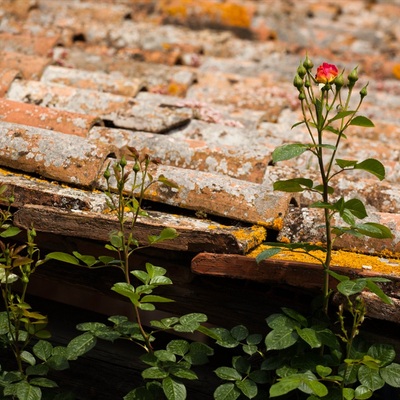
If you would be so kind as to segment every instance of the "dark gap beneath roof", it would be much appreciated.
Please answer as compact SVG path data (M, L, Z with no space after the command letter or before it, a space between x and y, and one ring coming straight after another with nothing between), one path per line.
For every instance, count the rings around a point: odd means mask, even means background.
M201 210L193 210L182 208L177 206L169 205L164 203L160 203L148 200L144 200L142 203L142 208L149 212L153 211L176 215L179 215L185 217L190 217L198 219L211 220L215 222L225 226L244 227L249 227L253 225L253 224L229 218L214 215L202 212Z

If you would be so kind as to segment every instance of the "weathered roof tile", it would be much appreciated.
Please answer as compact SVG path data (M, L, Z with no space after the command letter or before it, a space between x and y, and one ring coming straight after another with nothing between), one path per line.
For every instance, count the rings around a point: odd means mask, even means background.
M90 89L98 91L102 91L114 94L131 97L135 97L137 93L145 87L145 83L142 79L136 78L128 79L121 74L116 72L110 74L98 72L67 68L56 66L48 66L44 71L40 80L43 82L56 83L83 89Z
M80 185L84 187L94 187L107 156L112 150L75 135L67 135L43 129L1 122L0 127L0 165L24 172L30 173L61 182L73 185Z
M10 68L19 70L25 78L30 79L39 79L45 67L51 63L51 59L45 57L41 57L34 55L28 55L21 53L10 52L4 51L0 51L0 69Z
M18 102L2 98L0 98L0 121L9 122L50 130L53 130L58 132L86 137L91 127L102 122L98 117L90 115L73 113L61 110L58 110L26 103Z

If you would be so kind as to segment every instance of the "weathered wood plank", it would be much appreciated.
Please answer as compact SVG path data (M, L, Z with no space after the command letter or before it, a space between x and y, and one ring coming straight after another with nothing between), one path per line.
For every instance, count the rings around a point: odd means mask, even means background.
M179 235L176 239L158 243L157 247L171 250L197 252L207 251L214 252L246 253L249 249L257 245L265 239L265 229L259 226L244 228L222 225L212 221L155 212L149 212L149 217L139 217L135 227L135 237L142 244L146 244L148 235L158 235L164 227L175 228ZM16 212L14 219L15 224L20 227L26 229L33 225L37 231L46 232L59 235L86 238L103 242L108 242L110 233L119 229L117 218L111 214L88 212L77 210L66 211L56 208L37 205L26 205Z

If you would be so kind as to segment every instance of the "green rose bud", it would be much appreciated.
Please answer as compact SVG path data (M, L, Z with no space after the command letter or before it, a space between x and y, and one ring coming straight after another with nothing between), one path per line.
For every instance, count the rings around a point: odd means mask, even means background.
M314 65L312 61L309 58L307 54L306 57L303 63L304 68L308 71L312 69Z
M358 66L352 70L348 76L349 83L349 87L352 88L358 79Z
M306 99L306 94L305 96L304 90L301 90L298 97L299 100L302 101Z
M310 88L311 87L311 83L309 79L306 79L304 84L306 88Z
M111 177L111 173L109 168L109 164L103 174L104 178L107 180Z
M341 90L339 89L344 86L344 81L343 74L341 74L337 76L333 82L335 85L337 90Z
M124 168L127 164L127 162L125 156L122 156L120 161L119 163L122 168Z
M140 170L140 166L138 162L139 161L136 161L133 167L133 171L136 173L138 173Z
M301 63L297 69L297 74L300 78L304 78L305 74L306 76L307 71L303 65Z
M297 74L296 73L293 83L293 85L299 90L303 87L304 83L303 84L303 79Z
M367 92L368 83L361 89L360 94L360 95L362 99L367 96L368 93Z

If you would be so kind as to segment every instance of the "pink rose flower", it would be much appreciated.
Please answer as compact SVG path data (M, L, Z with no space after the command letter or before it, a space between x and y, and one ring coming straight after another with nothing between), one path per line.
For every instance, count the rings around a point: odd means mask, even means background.
M325 62L317 68L317 73L315 77L315 78L318 83L330 83L336 78L338 74L338 70L336 66L332 64L326 63Z

